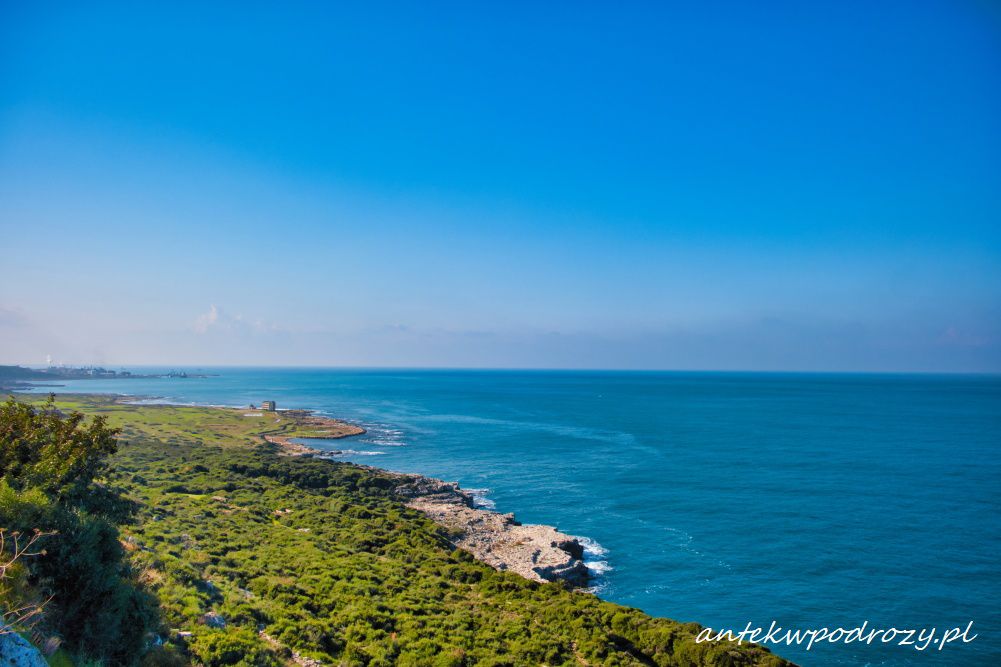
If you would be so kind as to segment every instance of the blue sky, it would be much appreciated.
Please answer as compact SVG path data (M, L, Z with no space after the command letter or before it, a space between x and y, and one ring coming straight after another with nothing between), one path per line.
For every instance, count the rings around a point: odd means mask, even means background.
M167 3L142 9L131 3L0 3L0 362L135 364L281 364L1001 372L1001 40L1001 10L990 2L776 3L357 3Z

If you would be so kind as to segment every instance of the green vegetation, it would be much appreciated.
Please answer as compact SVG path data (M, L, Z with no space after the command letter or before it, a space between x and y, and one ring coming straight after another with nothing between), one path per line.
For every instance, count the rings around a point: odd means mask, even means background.
M22 557L0 591L0 603L5 611L44 606L43 615L34 618L61 636L66 646L78 656L114 663L129 663L145 649L147 631L156 615L153 599L137 587L114 524L128 519L136 507L111 489L94 481L106 473L108 458L116 451L116 432L99 417L85 424L83 414L63 415L50 401L38 409L11 400L0 406L0 522L5 532L5 557L13 561L30 535L36 535L30 557Z
M79 410L102 418L87 425L77 420L74 432L93 434L76 464L48 467L33 463L12 476L24 482L5 481L0 502L0 522L9 525L13 515L26 527L48 514L29 514L16 503L42 508L63 507L81 526L48 539L75 540L77 555L57 550L37 559L57 565L99 551L101 580L128 587L130 607L100 586L57 603L66 588L59 588L46 617L67 615L58 628L67 637L82 604L92 613L132 619L147 637L141 646L130 636L117 651L108 650L106 637L117 625L110 619L80 629L68 649L110 663L233 665L276 665L313 659L333 665L788 665L762 648L729 643L695 644L698 626L658 618L553 584L540 584L497 571L452 548L438 528L395 496L396 479L377 471L343 463L281 456L259 436L276 428L273 418L247 418L235 410L122 405L105 398L77 396L58 401L61 411ZM123 438L110 470L102 471L95 461L104 461L110 427L122 427ZM97 506L84 506L79 485L92 474L103 480ZM109 521L110 507L122 524L119 549ZM159 601L158 617L147 617L146 591ZM127 551L127 561L113 578L107 564ZM35 471L52 469L56 485L40 480ZM101 531L89 526L101 520Z

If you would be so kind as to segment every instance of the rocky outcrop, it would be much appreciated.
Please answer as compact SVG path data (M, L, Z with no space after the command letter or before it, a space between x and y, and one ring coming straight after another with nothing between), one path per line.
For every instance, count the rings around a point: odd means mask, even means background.
M583 547L576 538L545 525L524 525L516 521L513 514L504 514L476 507L472 495L459 488L458 484L417 476L405 476L406 481L396 489L399 494L409 498L407 505L422 512L434 521L448 530L452 543L497 569L512 571L526 578L540 582L563 580L577 587L584 587L588 580L588 571L583 561Z
M7 667L47 667L48 663L37 648L17 633L6 628L0 631L0 665Z
M281 410L277 419L278 423L284 421L281 432L272 433L263 436L266 441L278 445L280 454L292 456L310 456L340 454L340 452L320 450L298 442L294 442L293 439L320 439L327 440L344 438L364 434L365 429L357 425L331 418L317 415L308 410Z

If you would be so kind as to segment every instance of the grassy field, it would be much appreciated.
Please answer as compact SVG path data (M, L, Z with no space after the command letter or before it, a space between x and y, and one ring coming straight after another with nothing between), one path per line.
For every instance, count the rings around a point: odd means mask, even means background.
M247 447L259 444L263 435L297 435L295 422L282 417L280 412L272 413L243 409L157 405L136 405L122 402L115 396L65 394L58 397L58 406L65 411L77 410L89 415L104 415L111 426L122 428L124 441L146 438L166 441L180 438L187 442L222 447ZM20 395L20 399L40 403L43 399L38 396ZM260 414L260 417L245 417L244 414Z
M140 581L160 600L160 637L167 646L155 652L157 663L190 662L207 665L329 664L348 665L788 665L761 647L694 642L699 626L658 618L553 584L538 584L509 573L498 572L451 547L441 530L394 495L395 478L347 463L282 456L261 436L289 433L295 424L279 415L244 417L245 410L122 404L108 397L69 395L56 397L59 409L102 415L124 431L107 484L119 489L140 507L134 521L121 529L122 541Z

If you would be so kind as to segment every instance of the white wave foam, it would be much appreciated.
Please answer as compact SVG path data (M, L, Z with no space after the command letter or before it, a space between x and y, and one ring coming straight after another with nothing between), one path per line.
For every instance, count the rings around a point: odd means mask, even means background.
M580 536L574 536L583 548L583 561L590 574L592 585L585 590L595 594L599 593L606 588L607 584L603 576L614 568L611 565L606 558L608 550L599 543L591 538Z
M593 539L586 537L577 536L577 540L582 546L586 556L590 556L595 559L600 559L608 554L608 550Z
M385 438L379 438L377 437L367 440L372 444L380 446L399 447L405 446L405 443L398 440Z
M463 489L472 496L475 508L494 510L496 509L496 503L486 495L490 493L490 489L482 488L484 489Z
M375 422L364 424L366 428L367 432L362 441L364 443L379 447L401 447L406 445L403 431L388 424Z
M386 454L385 452L364 450L340 450L339 452L330 454L330 456L373 456Z
M598 577L614 569L607 561L590 561L584 560L585 565L593 576Z

